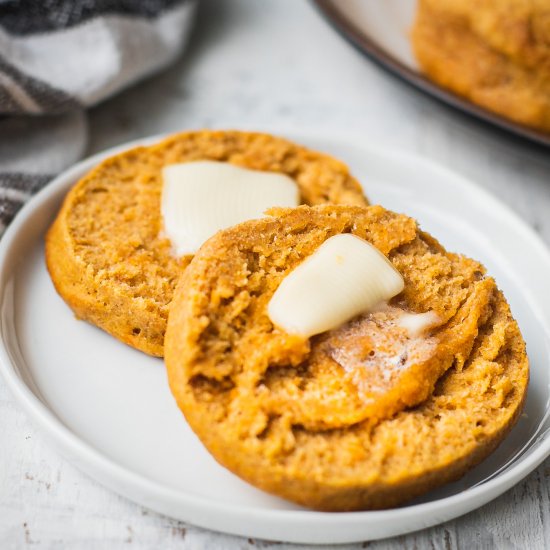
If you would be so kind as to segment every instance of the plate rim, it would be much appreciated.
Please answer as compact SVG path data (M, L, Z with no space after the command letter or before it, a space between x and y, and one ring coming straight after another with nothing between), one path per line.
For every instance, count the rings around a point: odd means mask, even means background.
M415 71L389 53L357 25L344 14L345 10L341 9L342 4L332 0L311 0L317 10L333 29L356 49L379 66L408 84L422 91L436 100L481 121L546 148L550 148L550 135L527 126L510 120L500 115L482 107L453 92L442 87L425 77L421 72Z
M211 523L196 519L197 514L219 514L227 519L220 531L237 535L263 537L230 527L231 519L244 518L271 523L273 529L297 527L303 529L325 527L322 531L326 535L326 529L337 525L341 528L362 523L422 518L422 523L398 532L402 534L426 528L457 517L475 509L500 495L525 477L550 455L550 437L546 438L539 446L502 473L482 484L450 496L422 503L385 510L346 512L321 512L310 510L257 509L249 505L234 504L172 488L136 472L107 456L82 439L62 422L19 376L16 362L11 359L3 315L0 319L0 372L13 395L34 425L39 426L42 432L71 463L101 484L130 500L158 511L158 509L120 489L120 484L129 485L147 494L195 508L194 519L183 520L212 530ZM0 241L0 307L5 302L6 272L6 261L20 233L33 213L65 188L69 188L80 173L91 168L104 158L133 147L151 144L171 134L162 134L127 142L90 156L62 172L27 202L6 230ZM508 220L537 248L550 267L550 250L539 235L510 208L489 192L464 176L429 158L406 151L376 146L360 141L354 141L337 133L321 140L366 150L383 158L404 158L411 162L416 162L451 179L458 185L476 194L507 215ZM331 540L307 537L299 532L294 535L287 533L280 540L287 542L334 543L355 542L366 539L354 537ZM286 136L300 143L319 142L319 136L296 131L280 131L279 135ZM443 509L455 509L442 520L437 519ZM374 536L369 539L384 538L391 535ZM550 320L546 328L550 331Z

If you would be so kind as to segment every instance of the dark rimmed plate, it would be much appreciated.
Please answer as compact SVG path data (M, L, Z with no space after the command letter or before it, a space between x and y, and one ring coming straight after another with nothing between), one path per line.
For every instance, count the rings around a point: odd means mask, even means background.
M416 2L412 0L377 0L373 1L355 0L313 0L314 3L334 28L362 53L392 73L432 96L470 115L517 135L550 148L550 134L546 134L514 122L476 105L466 99L456 95L432 82L421 74L411 50L408 34L413 22Z

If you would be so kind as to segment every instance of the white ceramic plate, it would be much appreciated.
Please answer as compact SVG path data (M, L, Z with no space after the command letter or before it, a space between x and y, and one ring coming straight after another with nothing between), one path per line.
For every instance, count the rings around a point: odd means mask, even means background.
M432 96L460 110L512 133L547 147L550 147L550 134L527 127L478 105L440 86L423 75L413 54L409 37L416 9L416 0L378 0L374 1L356 0L314 0L314 2L329 22L352 44L365 55L394 74Z
M425 229L436 234L449 249L460 251L482 260L505 292L526 339L533 370L525 414L511 434L490 458L459 481L429 494L409 506L385 511L344 513L321 513L305 510L253 488L222 468L210 457L184 421L169 392L162 361L133 350L90 325L76 320L54 289L44 265L43 237L69 187L84 173L114 150L92 157L59 176L24 207L0 242L0 364L5 380L28 415L76 466L113 490L149 508L203 527L245 536L305 543L341 543L386 537L424 528L468 512L504 492L535 468L550 453L549 390L550 295L546 287L550 272L550 254L536 235L506 207L473 184L437 165L413 156L340 141L290 135L295 140L342 158L364 184L371 200L417 217Z

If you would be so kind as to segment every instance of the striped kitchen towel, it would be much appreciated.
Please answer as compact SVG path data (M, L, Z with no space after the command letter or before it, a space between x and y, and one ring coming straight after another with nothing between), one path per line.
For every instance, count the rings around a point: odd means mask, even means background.
M175 59L181 50L189 33L195 6L195 0L0 0L0 234L26 200L58 173L83 155L86 144L86 118L84 108L95 104L144 77L166 66Z

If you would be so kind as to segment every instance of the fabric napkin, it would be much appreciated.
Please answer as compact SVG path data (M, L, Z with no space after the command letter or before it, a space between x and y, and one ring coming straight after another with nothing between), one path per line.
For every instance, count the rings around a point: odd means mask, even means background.
M93 105L144 77L165 67L177 57L188 37L196 2L190 0L0 0L0 235L25 202L54 176L82 156L85 150L87 129L85 108Z

